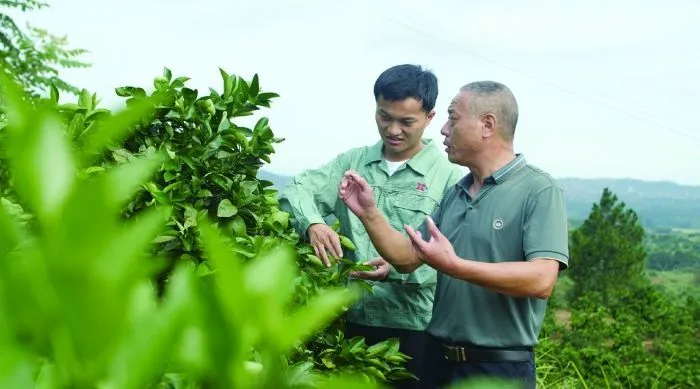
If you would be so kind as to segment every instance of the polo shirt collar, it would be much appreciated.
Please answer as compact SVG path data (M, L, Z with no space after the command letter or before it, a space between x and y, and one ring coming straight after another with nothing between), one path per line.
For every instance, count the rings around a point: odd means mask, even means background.
M498 185L503 183L514 175L523 167L527 164L527 162L523 154L519 152L513 160L496 171L490 176L485 178L483 182ZM473 174L471 172L457 183L463 190L467 191L469 187L473 182Z
M424 175L428 172L433 163L438 150L433 140L431 139L422 139L421 141L424 146L416 155L407 161L407 165L419 174ZM367 153L365 158L364 165L367 165L371 163L381 161L383 158L383 142L380 140L371 147Z

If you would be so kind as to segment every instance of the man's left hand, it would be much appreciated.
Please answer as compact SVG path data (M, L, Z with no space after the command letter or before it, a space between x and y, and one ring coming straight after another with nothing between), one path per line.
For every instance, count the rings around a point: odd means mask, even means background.
M381 281L385 279L388 275L390 271L390 264L382 258L378 257L368 261L364 262L363 265L375 266L375 270L363 271L356 271L350 272L349 276L362 279L376 281Z
M404 227L408 234L421 260L437 270L446 274L452 274L458 265L459 260L455 253L453 246L445 236L438 229L431 217L427 216L427 222L428 230L430 234L430 241L425 241L419 232L415 231L411 226L405 225Z

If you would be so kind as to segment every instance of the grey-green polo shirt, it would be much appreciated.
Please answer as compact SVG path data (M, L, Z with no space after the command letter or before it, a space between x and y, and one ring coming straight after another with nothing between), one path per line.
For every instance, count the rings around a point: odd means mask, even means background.
M424 148L389 176L388 164L383 157L383 143L379 141L373 145L350 149L320 167L307 170L298 176L280 192L280 208L292 215L292 224L302 236L306 236L306 231L311 224L324 222L324 216L333 215L340 221L340 233L351 239L357 247L355 251L344 250L345 257L357 261L365 261L379 256L360 220L352 213L338 197L338 187L347 169L355 170L371 184L379 208L393 227L406 235L403 224L416 225L435 211L446 190L452 188L464 175L462 169L448 160L436 146L434 141L423 139ZM346 317L349 322L370 326L416 330L424 330L431 318L433 298L438 273L426 264L411 273L402 274L393 269L384 281L368 281L372 286L372 293L367 293L348 310Z
M569 255L566 206L563 192L550 175L526 163L524 155L517 155L515 159L486 179L478 195L473 200L467 192L474 179L470 173L445 195L433 218L440 231L448 238L459 258L487 262L527 261L544 256L561 262L560 268L567 268ZM429 333L447 343L459 343L488 347L534 346L537 342L548 300L510 297L441 273L438 278L432 319L427 328ZM429 237L424 223L419 227L425 239Z

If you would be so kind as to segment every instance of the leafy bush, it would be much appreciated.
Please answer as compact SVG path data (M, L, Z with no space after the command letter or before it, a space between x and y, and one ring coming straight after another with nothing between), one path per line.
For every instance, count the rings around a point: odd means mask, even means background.
M385 349L373 358L348 358L348 350L358 356L373 352L361 339L344 339L342 319L319 303L325 301L327 290L346 286L348 272L362 267L345 260L326 270L309 245L301 242L288 223L288 215L277 208L276 195L269 182L257 180L257 170L274 150L272 145L281 140L274 137L265 118L260 118L253 130L238 126L232 120L268 105L275 94L260 91L257 76L250 82L221 71L225 91L220 95L213 90L205 97L185 87L186 77L174 78L166 68L163 76L157 77L150 95L141 87L117 87L117 93L126 97L127 110L115 113L98 107L96 97L83 89L77 103L58 104L58 92L54 87L49 99L31 101L37 111L54 120L52 136L66 135L65 152L70 154L72 182L108 182L112 187L100 189L105 201L115 200L108 210L92 210L95 194L85 189L76 190L84 202L79 227L71 228L82 241L82 246L70 241L62 242L67 247L80 247L104 241L113 250L125 248L140 260L129 271L155 280L157 299L148 303L166 307L177 283L178 273L183 280L192 272L203 277L231 266L230 262L251 263L250 274L260 272L250 290L262 283L281 289L274 316L267 328L250 310L267 307L253 295L242 294L244 300L235 299L236 310L247 306L253 333L275 333L284 322L280 315L311 310L325 325L305 334L301 341L287 339L283 349L274 348L262 360L264 366L293 366L289 373L298 379L351 372L370 380L393 379L407 375L403 366L406 356L399 352L394 341L387 341L375 347ZM219 316L231 308L230 301L213 301L216 289L196 285L187 290L194 295L186 309L189 322L184 323L188 339L204 339L211 335L211 347L220 348L237 341L228 331L234 331L229 318ZM1 163L2 202L16 217L31 221L29 230L40 234L46 227L41 218L31 218L42 213L39 203L28 201L20 180L25 179L30 194L53 175L28 178L20 163L13 172ZM241 361L240 355L218 355L224 349L199 351L203 358L195 362L172 361L175 371L187 371L198 382L220 386L227 378L218 375L230 373L229 360ZM157 220L156 214L163 217L164 228L155 229L152 237L143 230L138 237L150 239L145 244L117 243L106 240L110 235L90 221L97 216L129 225L145 219ZM260 256L278 246L280 242L294 248L291 255L297 259L294 269L260 259L265 265L256 264ZM208 220L221 236L224 248L218 248L219 258L207 246L205 236ZM7 126L0 133L0 150L13 150ZM10 122L28 128L38 123L22 121L37 115L24 113ZM237 295L241 280L227 278L228 294ZM95 252L86 249L74 258L95 257ZM287 355L283 362L269 355ZM150 316L142 322L165 320ZM2 155L3 161L12 160L12 155ZM344 239L346 248L352 249L352 243ZM98 280L98 274L83 277ZM178 333L177 325L169 330ZM127 295L125 290L114 295Z
M32 229L23 228L16 218L0 207L0 312L5 319L0 327L0 342L4 351L1 366L3 387L98 387L107 388L178 387L352 387L352 380L313 373L308 362L289 366L280 356L287 355L342 312L357 296L353 289L335 288L322 289L303 306L290 311L287 303L294 298L297 253L290 241L273 236L246 261L230 248L239 246L205 217L197 218L198 243L215 270L202 275L185 261L177 263L165 294L159 299L149 278L152 268L143 265L153 239L169 228L173 207L156 203L124 221L123 206L131 201L135 193L170 157L167 153L157 152L135 157L114 166L102 166L101 173L84 175L80 153L74 152L53 106L43 101L34 108L22 101L23 93L6 80L2 80L3 97L10 121L3 129L5 154L17 202L27 206L35 217ZM143 120L149 112L132 108L98 123L103 132L116 117ZM111 136L87 136L82 148L100 152Z

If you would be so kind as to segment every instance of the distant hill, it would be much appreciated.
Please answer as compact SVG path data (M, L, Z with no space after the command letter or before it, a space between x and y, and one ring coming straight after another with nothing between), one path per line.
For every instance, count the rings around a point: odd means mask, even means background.
M661 229L674 228L700 229L700 186L687 186L665 181L647 181L631 179L596 179L562 178L558 180L566 191L569 216L573 224L578 224L588 216L594 203L598 202L605 187L613 191L618 197L622 201L637 212L643 225L647 228ZM261 171L258 178L271 181L278 190L291 182L292 177L273 173L265 171Z
M599 201L603 188L608 187L622 201L637 212L644 226L650 228L679 228L700 229L700 186L688 186L666 181L648 181L629 179L593 179L566 178L558 180L566 190L568 210L572 220L583 220L588 216L593 203Z

